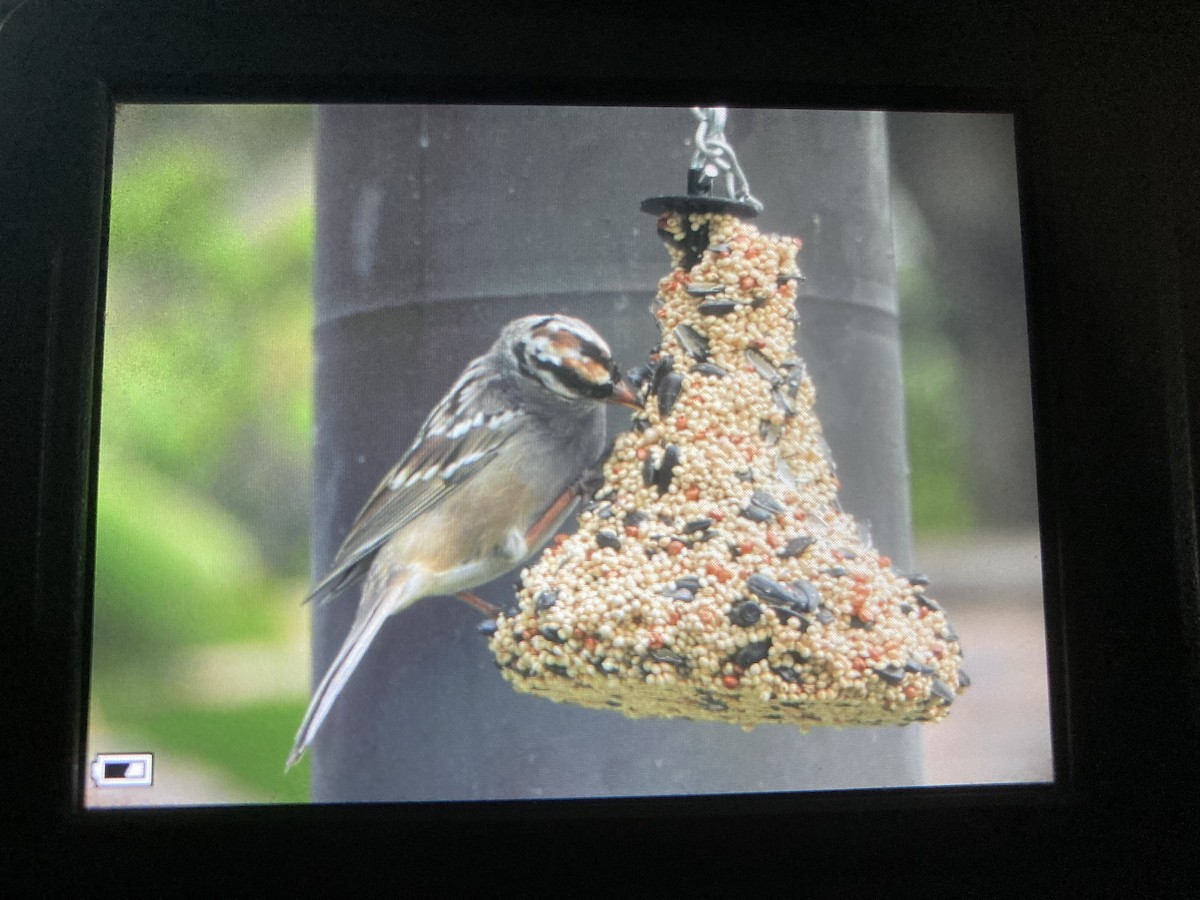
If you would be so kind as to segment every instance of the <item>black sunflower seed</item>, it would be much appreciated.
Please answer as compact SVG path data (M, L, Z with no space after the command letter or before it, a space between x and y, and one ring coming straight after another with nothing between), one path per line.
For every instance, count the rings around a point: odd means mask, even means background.
M959 686L963 688L969 687L971 684L971 680L965 670L960 669L958 673L958 678Z
M723 317L734 311L739 305L735 302L724 300L706 300L697 305L698 310L703 315Z
M663 378L674 370L674 357L670 354L662 354L655 365L653 373L649 383L649 393L656 395Z
M726 243L712 244L708 249L714 253L725 253L730 251L730 246Z
M922 663L914 657L910 656L904 665L904 670L923 675L932 675L936 671L934 668Z
M538 611L543 611L549 609L555 605L559 596L558 591L552 590L540 592L535 599L535 606Z
M811 546L817 541L815 537L806 535L795 538L791 540L778 552L778 556L785 558L791 558L800 556Z
M649 420L635 415L632 420L632 426L634 431L639 433L645 431L649 426Z
M566 643L566 639L561 636L557 627L548 625L539 629L539 633L545 638L553 643L562 644Z
M694 367L693 371L702 373L702 374L720 378L727 376L728 372L723 368L715 364L708 362L703 362L698 364Z
M804 276L798 273L793 273L791 274L781 274L777 276L776 281L778 285L783 285L791 281L799 282L804 280Z
M655 478L656 470L652 460L649 456L642 462L642 472L643 482L647 486L653 485Z
M761 490L755 490L751 496L751 503L764 509L774 514L781 514L787 511L786 506L768 492Z
M916 592L914 595L917 602L931 610L936 611L941 611L942 607L937 601L921 592Z
M777 603L787 606L800 608L805 601L798 593L786 587L782 584L760 573L754 573L746 581L746 588L761 599L769 603Z
M914 608L910 604L906 603L901 603L898 608L902 614L907 616L913 612Z
M858 615L851 615L850 620L850 624L852 628L867 630L872 630L874 627L873 623L860 618Z
M634 387L639 390L652 376L655 368L653 364L649 363L645 363L635 368L627 377Z
M735 473L736 477L740 480L746 482L750 482L754 481L754 474L752 469L749 468L742 470Z
M761 377L773 385L779 384L782 379L774 364L760 351L754 348L749 348L744 352L747 360Z
M776 406L788 417L793 417L796 413L795 405L785 392L776 387L772 389L771 393L772 399Z
M803 675L793 667L773 667L772 671L784 681L791 684L799 684L803 682Z
M698 577L690 576L686 576L675 580L675 587L687 589L695 592L700 589L700 581Z
M670 485L674 470L680 460L680 452L678 447L674 445L669 445L664 452L661 463L654 477L654 482L658 489L660 495L666 493Z
M566 666L554 663L546 663L545 666L546 670L556 675L563 677L569 677L569 671Z
M759 431L759 436L764 442L766 446L773 446L778 443L782 435L782 426L767 419L760 420Z
M694 600L694 592L685 588L678 588L670 593L670 599L680 602L690 602Z
M874 670L880 679L890 685L899 685L903 680L905 676L904 669L898 666L891 665Z
M929 579L926 575L918 573L915 573L902 576L912 585L917 586L927 586L929 583Z
M685 290L690 296L701 297L711 296L722 293L724 289L723 285L716 285L704 283L691 283L686 286Z
M741 648L734 657L737 665L746 668L766 658L768 655L771 644L770 640L763 640L750 643Z
M674 334L688 354L698 362L704 362L708 359L709 343L708 339L689 324L684 323L674 328Z
M932 680L931 689L931 693L946 704L951 704L955 698L955 693L953 689L941 679L936 677Z
M824 625L828 625L834 622L836 619L836 615L824 606L818 608L815 614L816 617L819 622Z
M839 578L844 577L849 574L847 569L840 566L836 566L824 570L825 574L835 578Z
M658 649L651 649L648 654L653 660L666 663L677 666L682 666L686 665L686 660L676 654L666 650Z
M481 622L476 627L478 632L486 636L490 636L496 633L498 627L496 621L488 619ZM961 682L961 672L960 674L960 684Z
M765 522L773 519L775 514L758 506L751 504L742 510L740 515L745 518L757 522Z
M630 526L636 526L646 521L647 516L643 511L635 509L626 513L624 520L625 525Z
M756 603L752 601L745 601L731 608L729 615L730 619L735 624L747 627L754 625L761 619L762 613L762 608Z
M811 612L817 609L819 605L819 591L816 585L804 579L797 579L791 583L791 587L801 599L798 608L805 612Z
M668 416L679 397L683 383L682 375L674 371L665 375L658 387L656 394L658 402L658 408L660 416Z
M602 530L596 536L596 542L599 547L608 549L619 550L621 546L621 541L615 532L607 530Z
M940 635L943 640L954 642L959 641L959 636L953 627L948 622L945 627L941 630Z
M687 522L682 530L683 535L688 535L708 529L713 523L712 518L700 518Z

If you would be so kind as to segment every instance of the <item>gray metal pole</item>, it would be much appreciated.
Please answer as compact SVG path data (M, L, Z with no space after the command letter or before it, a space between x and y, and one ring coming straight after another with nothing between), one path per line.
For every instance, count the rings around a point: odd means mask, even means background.
M587 319L607 337L625 368L642 362L658 336L647 306L671 263L639 201L683 189L693 120L686 109L327 107L318 114L316 377L317 428L314 569L322 571L362 502L466 362L488 346L503 323L524 313L561 311ZM921 781L918 729L798 730L764 727L748 733L724 724L639 720L554 703L514 692L497 674L473 610L453 600L431 597L387 623L338 702L314 746L314 799L322 801L472 799L666 794L908 785ZM734 109L726 132L765 209L758 226L804 238L800 347L818 388L818 410L839 467L846 509L872 523L876 543L902 568L909 564L908 496L885 135L882 114L852 112L753 112ZM351 591L314 614L314 670L322 674L347 630L357 598ZM478 591L497 605L510 604L515 573ZM609 428L625 428L627 415L616 415Z

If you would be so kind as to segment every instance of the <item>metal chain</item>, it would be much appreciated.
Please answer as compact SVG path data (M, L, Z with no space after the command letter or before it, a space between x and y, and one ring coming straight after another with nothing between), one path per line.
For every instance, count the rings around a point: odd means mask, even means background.
M695 150L691 168L702 171L706 178L713 179L724 173L729 197L749 204L759 211L763 210L763 204L751 195L746 177L737 160L734 150L725 138L724 131L727 118L727 107L694 107L690 109L699 122L695 135Z

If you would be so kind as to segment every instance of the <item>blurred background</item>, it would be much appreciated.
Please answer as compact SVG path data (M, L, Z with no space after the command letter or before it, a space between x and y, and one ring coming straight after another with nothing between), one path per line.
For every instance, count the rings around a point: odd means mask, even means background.
M152 750L157 755L154 789L88 789L91 804L294 802L308 799L308 761L285 776L281 765L308 700L309 610L299 605L308 585L312 484L313 111L306 107L128 106L117 111L104 346L89 753ZM932 784L1050 780L1052 776L1027 347L1012 122L1003 116L895 113L887 115L916 561L931 576L962 640L973 685L946 721L923 729L926 779Z

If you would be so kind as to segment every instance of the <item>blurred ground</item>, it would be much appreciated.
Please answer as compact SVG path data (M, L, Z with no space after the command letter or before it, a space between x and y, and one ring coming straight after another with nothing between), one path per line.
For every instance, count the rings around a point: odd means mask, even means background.
M941 601L961 639L965 668L972 680L972 687L956 701L953 711L944 721L923 728L927 783L952 784L1048 781L1053 780L1044 617L1041 590L1040 549L1036 530L1024 533L983 535L950 541L918 541L915 553L920 569L931 577L930 594Z

